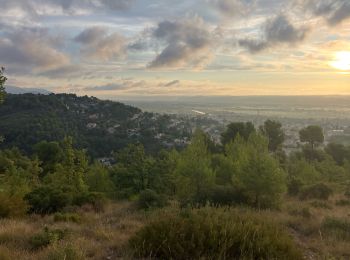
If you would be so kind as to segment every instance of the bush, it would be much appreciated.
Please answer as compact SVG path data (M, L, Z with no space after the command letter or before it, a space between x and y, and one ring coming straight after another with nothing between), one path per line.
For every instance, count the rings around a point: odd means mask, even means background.
M134 256L139 258L172 259L294 259L302 259L302 256L290 236L274 223L269 223L262 220L258 217L248 213L236 212L232 210L223 208L207 208L200 209L170 212L163 212L162 214L156 215L154 220L144 227L129 240L129 245L134 251Z
M350 222L346 219L341 219L328 217L323 221L322 226L322 230L328 235L340 240L344 240L349 241L350 239Z
M23 216L26 214L28 207L27 203L23 199L21 196L17 196L17 195L10 196L4 193L0 193L0 218L19 217Z
M71 246L67 246L65 247L59 248L55 248L50 252L49 253L47 257L48 260L63 260L61 259L70 260L81 260L85 259L83 253L75 248Z
M36 250L47 246L51 244L55 243L60 240L65 236L66 232L66 231L58 229L52 230L51 230L46 227L45 227L43 231L31 237L29 242L33 250Z
M85 192L87 193L83 193L75 199L74 204L77 205L81 206L86 205L91 205L96 212L104 212L106 204L107 204L107 200L104 194L103 193L95 192Z
M78 214L74 213L56 213L54 216L54 221L57 222L70 222L79 223L81 222L81 218Z
M159 194L152 190L151 190L148 189L141 192L138 199L138 207L142 209L161 208L167 205L167 201L165 197L165 196Z
M297 179L292 179L288 184L287 186L288 190L288 194L291 196L297 196L302 189L303 185L303 182L301 180Z
M300 199L305 200L309 199L313 199L328 200L329 197L333 194L333 190L327 185L323 183L319 183L307 187L302 190L300 195Z
M341 200L337 200L336 203L337 206L350 206L350 200L346 200L342 199Z
M310 205L316 208L331 209L332 209L332 206L325 202L321 201L314 201L310 203Z
M72 199L69 193L47 186L37 188L30 193L25 196L25 198L28 202L30 206L30 212L34 213L43 214L49 214L54 213L62 209L71 203Z

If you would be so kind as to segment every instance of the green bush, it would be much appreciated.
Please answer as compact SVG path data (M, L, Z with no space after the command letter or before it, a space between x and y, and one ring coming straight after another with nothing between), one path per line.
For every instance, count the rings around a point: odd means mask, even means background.
M315 208L331 209L332 209L332 206L325 202L321 201L314 201L309 204Z
M328 217L323 221L322 226L322 231L328 235L340 240L344 240L349 241L350 239L350 221L346 219L341 219L330 217Z
M25 198L28 202L30 206L30 212L34 213L43 214L49 214L54 213L62 209L66 206L71 204L72 199L69 193L63 191L58 189L53 188L49 186L44 186L38 188L34 190L30 193L25 196Z
M141 192L139 196L138 201L137 203L139 208L143 209L160 208L166 206L167 202L165 196L159 194L152 190L148 189Z
M201 209L170 212L165 211L155 216L153 221L144 227L129 240L129 244L133 251L136 258L175 259L294 259L302 259L302 255L292 240L290 236L274 223L265 222L261 217L246 213L239 212L226 208L211 208L207 207Z
M337 200L336 203L337 206L350 206L350 200L346 200L342 199L341 200Z
M78 214L74 213L63 213L57 212L59 213L55 213L54 217L54 221L57 222L70 222L79 223L81 222L81 218Z
M66 235L66 231L58 229L50 230L49 228L45 227L43 231L31 237L29 242L33 250L36 250L47 246L51 244L55 243L60 240Z
M12 195L14 196L9 196L8 194L0 192L0 218L16 217L20 217L25 215L27 211L28 207L28 204L23 200L22 196Z
M83 193L74 200L74 204L77 205L81 206L86 205L91 205L96 212L103 212L107 203L107 200L104 194L99 192L85 192L87 193Z
M290 180L287 186L288 190L288 194L291 196L297 196L299 194L303 187L303 182L301 180L297 179L292 178L294 179Z
M323 183L319 183L307 187L302 190L300 195L300 199L305 200L309 199L313 199L328 200L329 197L333 194L333 190L327 185Z

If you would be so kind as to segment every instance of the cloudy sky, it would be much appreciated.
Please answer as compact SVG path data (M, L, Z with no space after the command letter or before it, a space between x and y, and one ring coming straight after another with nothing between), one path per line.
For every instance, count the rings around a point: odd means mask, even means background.
M9 85L21 87L37 87L56 92L66 92L99 96L126 96L165 95L172 96L195 95L295 95L350 94L350 0L135 0L0 0L0 65L5 67Z

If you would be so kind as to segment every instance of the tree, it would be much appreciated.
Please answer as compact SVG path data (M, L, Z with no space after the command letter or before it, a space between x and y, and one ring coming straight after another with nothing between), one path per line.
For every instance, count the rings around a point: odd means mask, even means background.
M264 122L264 125L260 126L260 130L262 134L268 138L269 143L268 147L270 152L276 152L282 145L284 141L285 137L284 131L283 131L281 123L277 121L268 120Z
M315 125L311 125L307 127L302 129L299 131L300 141L302 142L306 142L310 144L312 149L313 149L320 144L321 144L324 142L324 138L323 129L319 126Z
M241 122L235 122L237 123L232 123L228 125L226 131L222 133L221 138L222 143L224 146L232 141L239 135L246 140L248 140L249 136L256 131L254 125L250 122L245 122L247 123Z
M325 152L331 156L336 162L339 165L343 165L346 159L350 160L350 150L346 148L343 144L331 143L329 143L325 148Z
M190 145L185 150L180 153L175 170L177 194L182 203L192 203L197 201L208 189L214 185L215 179L215 174L211 166L211 156L207 146L205 133L199 130L197 130L194 135Z
M4 100L5 94L5 90L4 85L7 80L7 79L4 75L4 68L2 68L4 67L0 68L0 105Z

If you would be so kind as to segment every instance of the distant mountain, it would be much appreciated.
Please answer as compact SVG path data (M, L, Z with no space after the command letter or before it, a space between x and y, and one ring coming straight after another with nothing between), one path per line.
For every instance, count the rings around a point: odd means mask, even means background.
M140 109L117 102L100 100L89 96L79 97L73 94L51 94L47 95L25 94L18 95L8 94L4 102L0 107L0 133L6 140L0 144L0 148L10 148L15 146L30 153L33 145L43 140L52 141L62 140L66 136L72 136L77 147L85 149L94 158L110 156L112 151L116 151L131 143L142 143L147 151L156 153L163 148L180 147L184 146L188 141L192 127L188 122L173 116L142 112Z
M48 91L47 90L35 88L23 88L12 86L6 86L5 88L7 93L12 94L24 94L28 93L35 94L42 94L47 95L53 93Z

